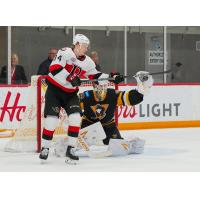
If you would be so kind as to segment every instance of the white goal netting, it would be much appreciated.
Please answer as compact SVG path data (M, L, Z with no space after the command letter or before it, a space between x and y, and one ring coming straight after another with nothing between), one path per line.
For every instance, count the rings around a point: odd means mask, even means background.
M43 112L45 103L45 94L47 87L47 85L45 81L45 77L37 76L32 76L31 81L31 85L29 91L29 97L27 100L27 105L26 110L20 123L20 128L16 130L13 138L7 143L5 147L5 151L10 152L36 152L40 151L41 145L41 136L44 118ZM59 118L59 122L54 134L55 138L59 135L67 136L68 119L67 115L64 109L61 109ZM79 92L83 92L83 91L92 89L92 83L86 83L81 85ZM115 88L114 84L110 84L108 87Z

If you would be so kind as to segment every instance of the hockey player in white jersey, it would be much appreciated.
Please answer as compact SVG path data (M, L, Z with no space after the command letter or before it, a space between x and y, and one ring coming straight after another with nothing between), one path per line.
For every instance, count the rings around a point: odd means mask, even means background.
M90 79L94 79L104 77L109 77L109 74L105 74L100 72L96 70L95 65L91 58L85 55L89 47L90 43L89 39L85 36L81 34L76 34L73 39L73 45L71 48L67 47L60 49L57 54L55 58L52 62L49 68L49 73L47 78L48 82L48 87L45 96L45 100L44 117L45 117L43 130L42 135L42 148L40 153L39 158L44 160L48 159L49 149L58 120L60 109L62 107L64 108L69 118L68 137L68 146L66 150L66 154L67 160L71 161L75 161L79 160L79 157L73 154L73 149L77 144L77 139L79 132L81 120L81 111L79 101L77 94L78 90L78 86L80 86L81 82L79 77L83 75ZM113 76L115 84L123 81L123 77L120 75Z

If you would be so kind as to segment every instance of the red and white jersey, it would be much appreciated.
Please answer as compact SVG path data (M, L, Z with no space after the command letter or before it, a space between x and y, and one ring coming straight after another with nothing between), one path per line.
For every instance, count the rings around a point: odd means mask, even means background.
M91 79L95 78L95 75L100 73L102 72L97 71L95 67L95 64L91 58L86 55L78 59L71 48L66 47L59 50L55 58L52 62L49 68L48 80L53 84L57 86L65 91L69 92L73 92L77 90L79 88L77 87L73 87L70 82L75 76L83 76L83 75L88 78ZM105 78L105 74L101 74L104 76ZM110 75L106 74L108 78L108 76Z

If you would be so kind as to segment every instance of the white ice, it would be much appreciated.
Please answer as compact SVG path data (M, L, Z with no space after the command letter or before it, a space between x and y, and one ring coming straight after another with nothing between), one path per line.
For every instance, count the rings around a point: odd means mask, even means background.
M69 165L64 162L64 158L58 158L52 155L51 154L46 164L41 164L37 153L13 153L3 152L2 149L5 143L6 139L0 139L0 171L53 171L57 172L62 171L62 172L79 171L97 171L95 172L104 171L115 171L132 172L136 171L149 172L153 171L157 172L162 171L170 171L174 172L183 171L200 171L200 128L178 128L174 129L165 129L143 130L122 131L121 134L126 138L139 137L146 140L145 151L143 154L137 155L130 155L123 157L110 157L98 159L94 159L86 157L81 157L78 165Z

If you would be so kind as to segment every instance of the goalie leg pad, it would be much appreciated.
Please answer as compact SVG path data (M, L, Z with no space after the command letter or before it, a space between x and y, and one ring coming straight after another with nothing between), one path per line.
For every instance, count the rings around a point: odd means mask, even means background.
M112 152L112 156L124 156L130 154L139 154L143 153L144 150L145 140L143 140L139 138L135 138L129 141L122 139L110 139L109 145L108 147L108 151Z
M103 128L100 122L98 122L94 124L81 129L78 138L78 144L77 148L79 149L83 149L88 155L90 152L90 146L92 145L99 144L106 136ZM63 138L59 140L56 142L54 151L56 156L59 157L64 157L67 147L69 144L69 138L71 138L73 137L69 137L67 138Z
M129 153L132 154L130 153L135 154L140 154L144 152L144 150L145 140L143 140L139 138L134 138L134 139L129 141Z
M85 138L84 139L85 141L89 146L97 144L105 138L106 138L106 135L104 130L100 122L96 122L98 123L95 123L80 130L79 137Z
M124 156L129 154L129 144L126 140L122 139L110 139L109 145L108 148L109 151L112 152L112 156Z

